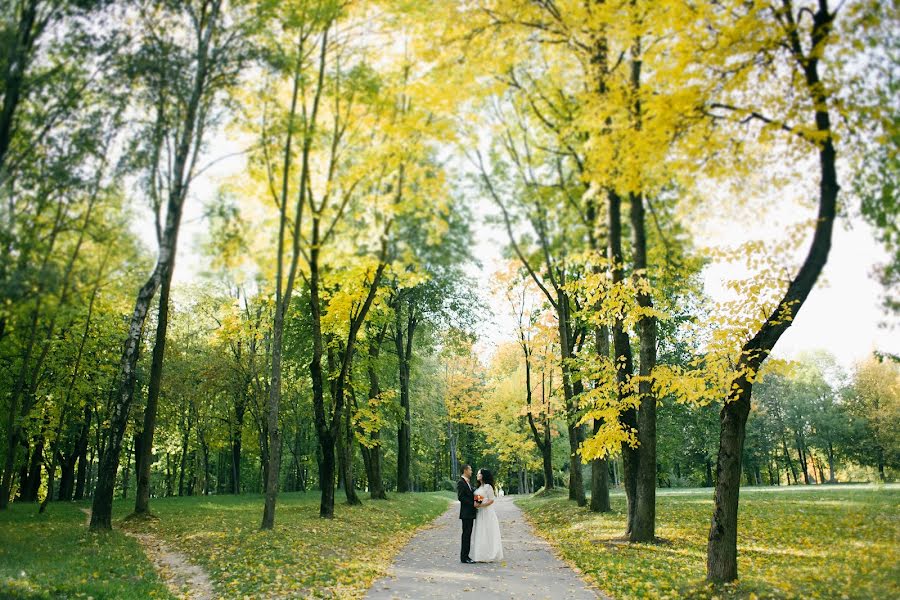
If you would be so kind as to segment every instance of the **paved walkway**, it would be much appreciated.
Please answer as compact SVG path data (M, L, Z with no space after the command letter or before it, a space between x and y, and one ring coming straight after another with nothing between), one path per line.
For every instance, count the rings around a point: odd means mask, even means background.
M466 598L478 596L485 599L502 598L540 598L594 600L605 597L592 590L566 565L551 552L549 544L534 533L510 497L503 497L497 501L496 508L500 523L505 559L499 563L462 564L459 560L461 525L458 518L459 504L455 501L448 511L434 521L431 527L420 532L402 549L391 568L389 576L375 582L365 598L374 600L439 598Z

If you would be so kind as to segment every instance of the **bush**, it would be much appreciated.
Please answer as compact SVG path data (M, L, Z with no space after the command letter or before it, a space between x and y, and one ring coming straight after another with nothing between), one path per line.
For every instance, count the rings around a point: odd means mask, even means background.
M451 491L451 492L456 490L456 483L449 479L442 479L439 484L439 489L445 491Z

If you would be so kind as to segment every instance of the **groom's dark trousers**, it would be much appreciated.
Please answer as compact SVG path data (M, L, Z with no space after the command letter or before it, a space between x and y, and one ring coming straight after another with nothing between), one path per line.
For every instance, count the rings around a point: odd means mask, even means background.
M457 482L457 492L460 503L460 512L459 517L462 522L462 534L460 558L463 563L469 558L469 554L474 520L477 515L477 511L474 505L474 491L463 477Z

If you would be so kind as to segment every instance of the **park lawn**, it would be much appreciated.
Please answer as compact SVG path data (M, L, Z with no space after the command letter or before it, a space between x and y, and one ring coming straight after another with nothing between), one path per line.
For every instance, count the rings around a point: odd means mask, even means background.
M129 530L154 534L206 569L218 595L229 598L254 597L300 597L361 598L373 581L383 575L395 555L418 528L430 522L447 509L450 497L442 493L391 494L388 501L365 501L361 506L346 506L338 489L334 520L319 519L319 493L282 493L278 498L274 531L259 531L264 499L256 495L151 499L151 510L159 520L128 520L124 524Z
M663 543L630 545L621 541L625 526L625 500L623 492L611 494L613 513L602 515L578 508L561 492L517 500L531 523L553 544L565 559L579 568L597 586L615 598L799 598L900 598L900 486L820 486L781 488L742 488L739 514L738 583L717 589L704 585L706 543L713 505L711 489L659 491L657 499L657 535Z
M172 597L160 580L137 542L118 531L95 534L88 531L85 523L86 515L78 509L88 507L88 503L70 504L50 504L44 515L37 515L37 504L12 503L8 510L0 512L0 598L32 599L49 598L139 599Z

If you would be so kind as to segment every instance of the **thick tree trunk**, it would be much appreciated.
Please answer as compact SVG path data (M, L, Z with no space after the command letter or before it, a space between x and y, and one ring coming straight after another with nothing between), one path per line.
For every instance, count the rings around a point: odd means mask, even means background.
M717 477L715 493L715 505L709 537L707 561L707 573L716 575L716 581L732 581L737 579L737 523L741 470L741 459L745 434L746 421L750 408L750 385L745 379L736 382L741 391L728 399L720 413L721 430L717 466Z
M151 301L159 285L161 276L161 264L169 261L174 249L167 246L162 248L155 270L139 291L132 315L119 369L118 381L111 403L112 407L104 433L104 441L93 498L90 528L94 530L111 528L111 509L123 440L136 382L136 367L139 354L141 335Z

